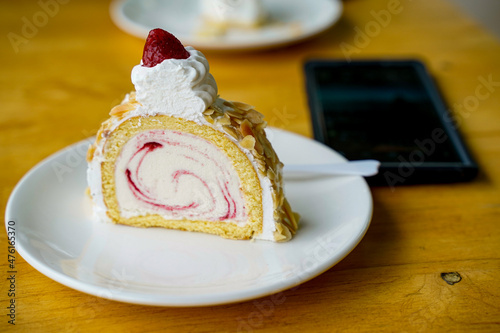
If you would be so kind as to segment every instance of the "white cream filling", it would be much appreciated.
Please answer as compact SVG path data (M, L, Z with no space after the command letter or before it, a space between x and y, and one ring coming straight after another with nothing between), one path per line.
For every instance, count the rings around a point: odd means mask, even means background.
M236 223L243 226L248 222L244 199L240 190L240 180L228 157L214 145L203 139L190 134L163 130L153 130L138 134L125 144L117 161L115 171L116 193L122 216L126 217L143 216L149 214L158 214L167 219L211 220Z

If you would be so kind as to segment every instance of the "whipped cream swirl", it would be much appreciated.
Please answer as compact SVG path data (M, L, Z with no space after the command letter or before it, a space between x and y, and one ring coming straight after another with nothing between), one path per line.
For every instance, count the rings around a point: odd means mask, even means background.
M132 81L135 86L137 101L142 105L141 110L143 114L150 115L162 114L175 116L198 122L202 122L204 112L217 98L218 89L214 78L209 72L209 63L202 53L189 46L185 48L191 56L187 59L167 59L153 67L147 67L140 65L135 66L132 71Z
M132 217L158 213L167 219L184 219L232 222L245 225L248 217L246 212L244 199L240 190L240 180L230 160L215 146L206 140L191 134L174 131L160 130L149 130L136 135L124 145L116 163L115 175L117 200L123 217Z

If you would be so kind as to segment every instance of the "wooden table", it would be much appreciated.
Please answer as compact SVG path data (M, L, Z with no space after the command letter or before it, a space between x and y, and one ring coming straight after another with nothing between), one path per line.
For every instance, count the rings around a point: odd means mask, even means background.
M308 136L311 131L304 89L303 60L311 57L344 58L347 43L351 58L395 58L418 57L427 63L460 123L459 127L482 169L479 177L471 183L398 187L394 191L386 187L373 188L374 216L368 232L356 249L332 269L297 288L281 293L278 305L268 308L271 297L230 305L196 308L165 308L134 305L105 300L78 292L47 278L17 256L16 297L16 328L25 331L83 332L94 331L140 332L144 331L201 332L259 330L273 332L281 330L306 332L325 331L414 332L441 331L500 331L500 83L500 44L492 35L444 0L424 1L401 0L386 24L376 27L374 14L395 4L388 0L350 0L345 2L345 14L332 30L310 41L277 50L239 54L206 53L223 97L255 104L266 116L270 124ZM44 16L40 4L35 0L2 2L0 10L1 33L0 126L0 174L2 215L10 192L21 177L40 160L68 145L92 135L113 106L131 89L130 72L141 56L143 41L124 33L112 24L108 12L109 3L96 1L45 1L60 4ZM0 293L0 332L12 329L7 322L8 291L7 240L3 235L0 240L2 287ZM481 78L493 80L486 98L476 99ZM453 285L447 284L440 275L447 272L458 272L463 280ZM369 39L363 41L355 36L371 28ZM23 26L34 19L41 26L30 30ZM7 37L12 32L23 38L11 43Z

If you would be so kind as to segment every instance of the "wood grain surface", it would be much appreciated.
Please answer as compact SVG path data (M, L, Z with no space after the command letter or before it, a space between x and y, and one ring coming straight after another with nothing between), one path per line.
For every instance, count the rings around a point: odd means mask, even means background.
M311 130L304 86L303 63L308 58L419 58L427 64L457 120L461 131L481 168L479 177L471 183L373 188L374 212L372 223L364 239L345 259L325 273L300 286L276 295L242 303L200 308L165 308L134 305L105 300L70 289L42 275L17 255L16 260L16 326L8 323L9 289L6 233L0 237L0 331L65 332L229 332L236 331L345 332L385 332L500 331L500 42L464 14L445 1L349 0L344 2L344 15L332 29L312 40L288 47L258 52L232 53L205 52L223 98L251 103L265 114L269 124L311 137ZM130 72L140 59L144 41L122 32L110 21L107 1L4 1L0 3L1 50L0 102L0 207L3 215L9 194L22 176L40 160L73 143L93 135L112 107L131 89ZM449 285L441 274L458 271L461 282ZM56 3L45 21L41 3ZM36 19L40 26L30 30L23 26ZM382 10L392 13L382 20ZM361 40L359 30L369 37ZM482 80L494 82L486 87Z

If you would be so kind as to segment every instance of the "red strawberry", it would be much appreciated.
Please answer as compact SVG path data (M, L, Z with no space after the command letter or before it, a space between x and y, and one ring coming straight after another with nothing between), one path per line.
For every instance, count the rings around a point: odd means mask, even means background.
M149 67L153 67L167 59L187 59L190 55L178 39L167 31L158 28L150 31L145 44L142 58L143 66Z

